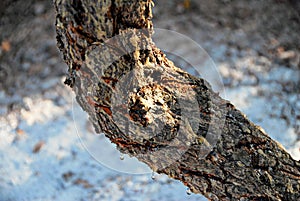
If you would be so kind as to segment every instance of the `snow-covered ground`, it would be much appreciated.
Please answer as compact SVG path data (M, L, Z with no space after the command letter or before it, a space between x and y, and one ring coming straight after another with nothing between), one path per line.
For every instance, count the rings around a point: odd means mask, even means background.
M48 50L40 50L33 48L27 51L24 55L37 54L36 61L25 62L22 67L26 73L31 72L30 76L7 74L11 76L20 78L22 84L16 84L15 93L9 93L2 89L0 93L0 201L37 201L58 200L67 201L78 200L123 201L147 200L157 201L207 200L200 195L187 195L185 186L179 182L162 175L155 174L153 179L151 170L134 159L124 156L124 161L114 146L107 141L103 135L96 135L85 114L74 100L74 94L69 88L63 85L63 76L59 75L43 78L34 78L35 72L40 73L40 69L48 69L46 73L50 73L51 69L66 68L57 54L44 56ZM248 116L250 120L259 125L274 139L279 141L295 159L300 160L300 123L299 66L300 53L296 51L291 63L284 63L278 62L273 58L260 53L262 42L252 43L252 39L241 30L234 30L222 29L200 17L194 12L185 14L182 7L179 3L176 8L179 15L165 18L166 13L158 15L166 10L161 6L155 13L159 16L163 16L161 20L156 19L156 27L174 30L193 40L207 51L215 65L217 74L206 74L206 79L221 78L223 96L229 100ZM50 48L55 48L55 41L53 29L45 40ZM53 12L49 14L39 14L35 22L41 28L44 17L53 17ZM277 56L288 56L289 52L282 50ZM180 49L187 54L186 44L181 44ZM38 3L34 8L41 10L43 5ZM35 86L39 79L43 81L40 87ZM35 64L31 69L31 62ZM39 62L44 65L35 65ZM216 82L217 89L220 83ZM175 63L182 62L178 59ZM37 47L37 43L31 46ZM186 70L191 71L187 66Z
M39 200L108 200L169 200L199 200L199 195L188 196L183 185L164 176L156 175L153 181L151 171L140 163L140 167L132 165L138 162L125 156L125 160L120 160L120 155L113 145L107 142L103 135L94 135L91 127L80 107L72 99L73 93L61 84L61 80L58 78L56 90L52 90L43 95L38 95L34 97L28 97L24 99L26 109L21 109L21 113L11 113L1 117L0 150L0 200L24 201ZM90 152L84 147L93 142L97 152Z

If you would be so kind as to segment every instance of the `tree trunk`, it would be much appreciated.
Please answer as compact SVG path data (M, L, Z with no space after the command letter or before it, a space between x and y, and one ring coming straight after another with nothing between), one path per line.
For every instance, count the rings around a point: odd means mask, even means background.
M151 38L153 31L151 19L152 15L151 11L153 4L151 0L55 0L57 37L59 49L63 52L64 59L69 67L69 77L64 82L72 87L76 94L77 100L81 106L89 115L97 132L102 132L115 144L121 152L137 158L148 165L153 171L166 174L170 177L181 181L195 193L200 193L212 200L300 200L300 163L292 159L280 144L271 139L263 130L251 122L229 102L221 98L217 93L213 92L209 84L204 80L193 76L176 67L155 45Z

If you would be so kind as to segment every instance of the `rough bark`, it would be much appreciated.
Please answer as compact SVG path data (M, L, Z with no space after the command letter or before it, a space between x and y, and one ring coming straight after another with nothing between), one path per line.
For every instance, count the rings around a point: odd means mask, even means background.
M211 89L210 85L205 80L194 77L178 68L155 46L151 39L152 32L151 11L153 4L151 0L55 0L57 37L59 49L63 52L64 59L69 67L69 75L65 83L71 86L74 90L78 101L81 106L89 115L97 132L102 132L115 144L121 152L137 158L148 165L153 171L166 174L170 177L181 181L195 193L200 193L212 200L300 200L300 162L293 160L280 144L273 140L260 128L251 122L229 102L223 99Z

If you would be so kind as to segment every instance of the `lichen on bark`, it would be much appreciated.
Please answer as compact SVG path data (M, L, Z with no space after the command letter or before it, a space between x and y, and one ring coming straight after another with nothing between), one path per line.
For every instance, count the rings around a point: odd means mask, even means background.
M57 37L59 47L69 68L69 75L65 83L71 86L76 94L76 98L80 105L89 115L97 132L103 132L117 147L121 152L137 158L146 164L156 172L166 174L173 178L181 181L195 193L201 193L211 200L300 200L300 162L292 159L282 146L272 139L260 128L248 120L246 116L212 90L208 82L203 79L192 76L174 65L155 45L152 40L153 28L151 20L153 1L146 0L55 0Z

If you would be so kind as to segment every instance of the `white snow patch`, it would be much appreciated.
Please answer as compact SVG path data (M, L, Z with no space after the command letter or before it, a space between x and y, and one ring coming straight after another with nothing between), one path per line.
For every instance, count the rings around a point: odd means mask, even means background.
M27 106L29 110L22 109L21 112L22 118L26 119L28 125L32 125L35 123L42 123L53 120L56 114L58 116L63 115L64 111L59 107L54 104L51 100L45 100L39 97L39 98L33 100L32 98L26 97L28 98L24 98L24 102Z

